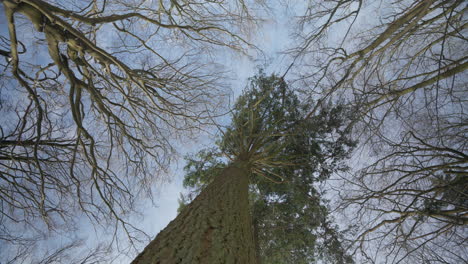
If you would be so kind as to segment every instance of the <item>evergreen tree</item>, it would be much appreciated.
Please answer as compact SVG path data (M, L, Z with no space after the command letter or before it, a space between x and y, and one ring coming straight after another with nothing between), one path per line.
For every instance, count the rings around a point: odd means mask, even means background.
M187 194L181 196L180 211L214 180L221 172L241 155L249 162L250 180L249 195L253 220L253 232L257 242L257 256L264 263L312 263L320 259L330 263L353 263L351 257L347 255L340 241L340 233L331 222L331 218L322 197L316 188L317 184L326 179L334 172L347 170L343 162L355 144L344 129L345 123L351 120L351 111L344 106L328 104L322 108L318 115L305 119L312 106L301 104L296 93L290 90L283 79L274 75L267 76L261 72L251 79L249 87L237 101L233 111L232 123L226 130L214 148L202 150L195 155L187 157L186 174L183 185L190 190Z

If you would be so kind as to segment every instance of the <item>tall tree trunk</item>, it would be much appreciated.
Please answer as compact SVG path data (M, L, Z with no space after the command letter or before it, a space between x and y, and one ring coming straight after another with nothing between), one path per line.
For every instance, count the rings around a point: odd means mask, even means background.
M245 162L239 160L224 169L200 194L195 200L191 203L166 227L156 237L131 264L151 264L194 263L212 264L223 263L255 264L256 260L254 240L252 232L252 222L249 210L248 194L249 174Z

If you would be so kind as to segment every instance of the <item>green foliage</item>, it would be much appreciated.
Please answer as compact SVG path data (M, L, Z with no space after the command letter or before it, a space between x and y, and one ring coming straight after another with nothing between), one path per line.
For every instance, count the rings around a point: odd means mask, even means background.
M314 117L303 119L313 106L301 104L296 94L290 90L284 80L274 75L266 76L261 72L250 80L250 85L237 101L233 111L232 124L226 130L214 149L204 150L193 156L187 158L186 175L184 186L190 189L189 197L184 196L180 201L189 202L226 164L221 157L225 156L232 160L240 157L249 160L252 169L251 188L250 194L254 221L262 263L312 263L320 259L330 263L352 263L352 259L346 255L340 240L340 234L331 223L328 211L315 187L317 183L326 179L334 172L346 170L343 161L355 145L344 128L352 117L351 111L342 105L325 105Z
M204 149L199 152L193 157L186 157L187 164L184 168L187 174L186 175L183 183L184 187L189 187L198 189L211 181L214 174L221 169L225 167L225 164L219 160L219 155L216 154L215 149Z

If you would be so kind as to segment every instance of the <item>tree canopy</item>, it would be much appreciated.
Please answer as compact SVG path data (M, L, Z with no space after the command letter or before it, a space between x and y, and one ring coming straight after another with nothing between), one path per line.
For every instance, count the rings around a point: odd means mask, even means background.
M468 220L467 81L467 4L461 0L406 0L384 1L319 0L297 1L271 0L112 0L2 0L0 38L0 262L108 262L112 258L104 244L111 244L131 257L150 238L138 225L138 206L152 204L156 184L166 177L180 140L218 126L220 135L216 143L187 159L185 184L190 190L183 202L191 201L221 171L239 160L250 162L250 201L259 251L264 261L273 263L348 262L369 263L459 263L468 260L466 237ZM232 109L230 126L219 125L229 94L231 69L223 70L232 51L253 60L235 66L242 72L247 64L274 62L276 75L257 74ZM104 241L87 250L81 231L91 229ZM279 54L259 53L256 44L267 41L269 51L290 45ZM334 218L347 219L346 233L334 225ZM56 248L53 238L60 240Z

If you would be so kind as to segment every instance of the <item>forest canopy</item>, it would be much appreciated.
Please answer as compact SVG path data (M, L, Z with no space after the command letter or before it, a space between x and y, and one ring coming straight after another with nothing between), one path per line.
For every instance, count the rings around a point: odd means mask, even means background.
M467 5L463 0L329 1L239 0L231 1L153 0L85 0L2 0L0 22L0 263L66 263L128 262L153 238L155 230L140 223L160 200L156 193L169 190L166 180L177 182L176 164L184 164L181 156L194 147L198 152L186 157L183 205L195 200L215 179L239 160L249 162L249 198L257 256L264 263L462 263L467 259L468 188L467 113ZM246 89L240 93L246 78L233 79L234 73L250 76ZM205 137L211 140L205 149L196 144ZM100 237L99 243L89 243L92 236ZM255 67L265 69L256 74Z

